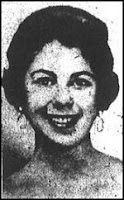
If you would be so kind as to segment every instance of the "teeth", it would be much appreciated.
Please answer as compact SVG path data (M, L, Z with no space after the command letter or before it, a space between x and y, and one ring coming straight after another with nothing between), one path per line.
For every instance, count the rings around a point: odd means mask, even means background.
M68 122L68 119L63 119L63 122L66 123Z
M66 123L71 121L71 118L64 118L66 119L58 118L53 118L52 120L59 123Z
M67 125L63 124L57 124L58 127L65 127Z

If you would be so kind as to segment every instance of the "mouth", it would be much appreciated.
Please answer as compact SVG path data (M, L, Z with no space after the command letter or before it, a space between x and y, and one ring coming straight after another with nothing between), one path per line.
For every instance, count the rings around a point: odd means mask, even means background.
M71 115L58 115L48 114L47 116L49 117L47 118L50 124L54 127L58 129L65 129L74 127L78 120L79 120L80 116L79 114Z

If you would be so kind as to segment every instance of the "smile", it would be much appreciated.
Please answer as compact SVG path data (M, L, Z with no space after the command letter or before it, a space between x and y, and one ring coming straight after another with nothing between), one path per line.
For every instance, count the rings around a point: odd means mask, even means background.
M79 118L79 115L78 114L74 115L54 115L50 114L50 116L48 113L48 120L51 125L56 128L70 128L74 126L77 122Z

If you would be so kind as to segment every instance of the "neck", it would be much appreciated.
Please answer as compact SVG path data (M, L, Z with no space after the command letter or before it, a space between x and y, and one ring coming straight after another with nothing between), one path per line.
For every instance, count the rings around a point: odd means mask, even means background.
M39 161L43 161L50 165L55 170L59 170L64 169L64 166L66 166L65 168L69 167L69 169L75 167L74 165L76 165L77 168L78 163L81 163L81 165L86 165L87 160L86 158L91 147L90 134L87 134L83 139L81 143L74 146L69 146L69 147L57 144L49 140L47 137L43 136L41 141L39 138L36 138L36 147L34 155L34 158Z

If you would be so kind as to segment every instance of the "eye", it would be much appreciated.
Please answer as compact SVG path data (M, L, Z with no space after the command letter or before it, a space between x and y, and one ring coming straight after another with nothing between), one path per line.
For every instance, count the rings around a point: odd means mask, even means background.
M92 86L92 83L89 81L83 78L78 78L74 80L72 85L77 89L82 89L84 86L84 88Z
M42 77L40 78L39 78L33 81L33 83L44 86L51 86L55 84L55 80L49 77Z

